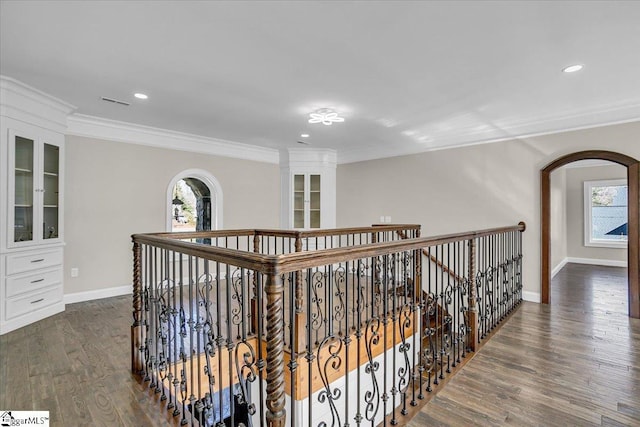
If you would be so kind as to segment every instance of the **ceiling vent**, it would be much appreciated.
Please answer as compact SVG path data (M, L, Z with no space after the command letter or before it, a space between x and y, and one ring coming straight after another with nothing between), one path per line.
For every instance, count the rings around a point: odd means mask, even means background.
M102 100L105 101L121 105L128 106L130 105L130 103L123 101L111 98L105 97L101 97Z

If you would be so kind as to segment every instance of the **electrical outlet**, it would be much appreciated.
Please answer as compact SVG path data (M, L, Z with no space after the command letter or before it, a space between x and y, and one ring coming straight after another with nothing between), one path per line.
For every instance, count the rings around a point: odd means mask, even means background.
M77 268L71 268L71 277L78 277L79 275L79 269Z
M384 217L385 221L383 222L387 223L391 223L391 216L386 216Z

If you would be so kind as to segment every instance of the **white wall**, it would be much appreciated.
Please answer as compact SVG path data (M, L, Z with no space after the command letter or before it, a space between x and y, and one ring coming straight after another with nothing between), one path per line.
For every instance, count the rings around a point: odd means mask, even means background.
M90 291L99 292L107 288L130 286L132 274L131 234L148 232L165 231L167 187L174 176L183 170L197 168L210 172L220 182L224 196L224 228L273 228L278 226L280 197L278 165L108 141L72 136L66 136L65 235L64 290L66 295ZM70 271L72 267L79 268L79 277L71 278ZM72 300L84 299L80 296Z
M540 293L540 170L554 160L566 154L591 149L616 151L640 160L640 122L624 124L562 133L431 152L394 158L339 165L337 173L337 226L343 227L377 222L381 215L390 215L394 223L421 223L423 236L508 225L524 221L528 224L524 240L524 290L534 297Z
M603 166L572 168L566 168L567 212L567 257L572 258L588 259L598 261L612 261L625 262L627 258L627 249L619 248L609 248L589 247L584 245L584 181L615 179L626 179L626 167L612 163L608 166Z

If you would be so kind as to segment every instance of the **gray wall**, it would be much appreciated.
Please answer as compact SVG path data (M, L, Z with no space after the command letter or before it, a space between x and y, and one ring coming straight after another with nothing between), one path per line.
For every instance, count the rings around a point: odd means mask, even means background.
M195 168L209 171L221 185L224 197L223 210L224 228L277 227L279 222L279 165L228 158L71 136L66 136L65 229L65 294L95 290L131 284L132 271L131 234L148 232L165 231L167 189L171 179L183 170ZM80 277L70 278L70 270L73 266L80 269Z
M627 250L619 248L601 248L584 246L584 181L615 179L626 179L626 168L613 163L609 166L566 168L567 212L567 257L582 258L599 260L626 261L627 257Z
M527 224L524 247L524 289L533 297L540 292L540 170L554 160L568 153L591 149L618 151L640 160L640 122L625 124L458 148L387 159L339 165L337 172L337 223L339 227L376 223L381 215L390 215L394 223L418 223L423 226L422 236L508 225L524 220Z

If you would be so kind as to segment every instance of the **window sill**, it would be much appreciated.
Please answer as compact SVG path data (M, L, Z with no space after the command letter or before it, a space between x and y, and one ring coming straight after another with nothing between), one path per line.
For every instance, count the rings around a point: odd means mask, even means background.
M620 242L612 241L603 241L593 240L585 243L584 242L584 246L589 247L609 248L618 249L625 249L629 246L627 241L618 241Z

